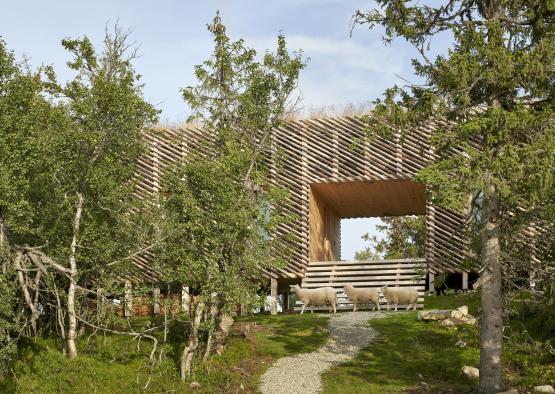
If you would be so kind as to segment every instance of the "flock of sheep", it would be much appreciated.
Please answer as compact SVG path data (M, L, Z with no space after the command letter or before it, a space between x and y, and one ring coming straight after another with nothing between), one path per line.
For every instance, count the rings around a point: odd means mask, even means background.
M355 288L352 284L348 284L343 287L348 298L353 304L353 311L357 311L357 304L362 303L368 303L376 305L378 310L380 310L380 292L385 297L388 311L392 304L397 312L398 305L407 305L407 310L412 307L415 311L418 298L418 292L416 288L410 287L405 287L401 288L397 287L391 288L386 285L380 288ZM303 303L301 314L303 314L305 307L310 306L314 307L327 305L333 308L333 312L336 313L337 303L337 291L332 287L325 287L314 289L306 289L302 288L298 285L293 285L291 289Z

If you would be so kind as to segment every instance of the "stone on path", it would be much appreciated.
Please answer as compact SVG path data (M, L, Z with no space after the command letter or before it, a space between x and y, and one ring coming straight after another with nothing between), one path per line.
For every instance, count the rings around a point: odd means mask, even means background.
M464 376L470 379L478 379L479 377L479 369L475 368L476 367L464 366L461 371Z
M199 388L201 387L200 383L199 383L195 381L194 381L190 383L189 387L193 389Z
M449 317L458 318L462 318L468 315L469 315L467 306L462 306L458 308L451 311L451 316Z
M355 356L359 350L370 343L377 333L368 323L369 318L376 318L385 316L382 312L349 312L330 316L329 337L325 345L313 352L286 357L277 360L261 377L260 391L264 394L306 394L319 393L322 388L320 375L325 371L335 365L347 361Z
M540 385L542 386L538 386L534 387L534 392L539 393L555 393L555 389L550 385Z
M462 324L475 325L476 323L476 319L470 315L459 318L454 317L448 318L440 322L440 325L446 327L452 327L457 326Z
M420 310L422 311L418 311L417 318L419 320L442 320L451 317L451 310Z

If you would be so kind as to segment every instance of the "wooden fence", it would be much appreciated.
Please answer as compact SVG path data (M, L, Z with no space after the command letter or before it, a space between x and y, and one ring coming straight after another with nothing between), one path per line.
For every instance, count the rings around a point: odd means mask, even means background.
M427 272L426 259L396 259L394 260L360 261L336 261L310 262L302 282L302 287L309 289L329 286L334 288L338 294L338 310L350 310L354 307L345 294L343 285L350 284L358 288L377 288L387 285L391 287L414 287L418 289L419 296L417 307L422 308L424 303L425 283L425 276ZM300 310L302 302L297 300L295 310ZM359 304L357 309L367 309L368 305ZM328 307L315 307L314 310L328 310ZM382 296L380 301L381 307L385 306L385 300ZM402 309L407 306L401 306Z

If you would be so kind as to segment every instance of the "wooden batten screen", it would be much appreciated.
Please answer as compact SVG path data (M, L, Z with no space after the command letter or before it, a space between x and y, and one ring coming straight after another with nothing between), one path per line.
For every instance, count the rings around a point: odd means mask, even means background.
M302 282L302 287L309 289L332 286L338 293L338 310L352 310L353 304L348 299L344 291L343 286L350 283L357 288L379 288L385 285L389 287L413 287L418 289L419 295L417 307L422 309L424 302L425 282L425 274L427 267L425 259L397 259L393 260L365 261L336 261L310 262ZM358 304L356 309L368 309L368 304ZM295 310L300 310L303 302L297 301ZM386 306L385 300L382 296L380 302L381 308ZM316 310L328 310L327 306L312 308ZM400 309L406 308L406 305L399 305ZM304 311L312 309L308 308Z
M430 146L430 133L436 127L448 127L443 122L431 122L402 134L398 133L387 138L379 136L369 138L366 134L367 124L364 117L333 117L331 118L290 121L273 131L270 137L271 145L266 159L272 184L288 190L290 200L286 209L293 219L279 228L277 236L282 242L276 253L286 250L288 264L283 268L265 272L267 276L278 278L302 278L311 261L336 260L340 259L339 222L341 218L418 214L426 215L428 234L426 260L431 271L459 271L468 254L469 244L465 233L464 216L454 211L442 210L425 201L423 184L419 186L412 180L418 172L437 157ZM214 136L196 126L187 125L181 128L160 128L145 132L147 152L138 162L138 177L137 197L144 198L159 191L161 174L193 151L202 154ZM147 272L151 256L147 254L135 260ZM324 234L313 233L318 226ZM316 205L320 212L310 211ZM149 272L150 277L155 277L157 273Z

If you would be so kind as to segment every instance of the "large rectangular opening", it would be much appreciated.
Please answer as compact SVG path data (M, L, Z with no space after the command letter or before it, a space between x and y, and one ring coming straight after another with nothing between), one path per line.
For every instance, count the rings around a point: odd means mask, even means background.
M361 218L368 218L352 222L359 227L364 226L374 221L374 226L378 223L375 218L426 214L425 186L409 179L399 180L357 181L336 183L320 183L312 184L310 188L309 215L309 261L336 261L349 259L351 251L348 256L346 250L342 253L342 226L342 220Z

